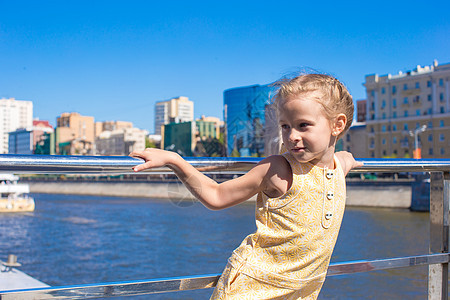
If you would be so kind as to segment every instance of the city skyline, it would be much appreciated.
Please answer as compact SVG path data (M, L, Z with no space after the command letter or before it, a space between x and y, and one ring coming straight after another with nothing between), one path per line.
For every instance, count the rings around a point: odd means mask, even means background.
M194 119L204 115L223 118L223 93L226 89L257 84L268 84L300 68L310 68L335 75L346 84L356 100L366 98L363 84L365 75L375 73L381 75L414 69L418 65L431 65L435 58L440 64L450 62L450 23L444 14L435 14L431 11L447 11L450 6L446 1L431 1L424 3L417 1L380 2L363 5L341 4L338 8L334 2L326 2L319 8L310 3L293 3L282 6L265 1L240 3L231 1L224 4L172 2L168 3L152 3L136 1L126 6L117 1L95 2L80 1L75 4L47 1L36 3L32 1L19 3L0 1L0 9L3 13L0 22L0 98L34 101L34 116L56 125L56 117L65 112L77 112L83 115L94 116L97 121L120 120L133 122L136 127L154 132L154 106L156 102L184 95L195 103Z

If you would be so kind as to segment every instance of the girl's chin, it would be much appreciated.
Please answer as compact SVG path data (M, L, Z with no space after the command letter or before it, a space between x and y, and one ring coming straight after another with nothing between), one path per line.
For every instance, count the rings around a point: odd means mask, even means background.
M306 154L304 150L302 151L296 151L298 152L291 151L291 153L296 160L303 163L308 162L314 158L314 157Z

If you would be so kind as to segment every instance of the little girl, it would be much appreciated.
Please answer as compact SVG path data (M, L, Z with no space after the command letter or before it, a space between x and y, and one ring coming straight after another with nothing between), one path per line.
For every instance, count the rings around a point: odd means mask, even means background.
M331 256L338 234L344 210L346 197L345 176L352 168L360 166L347 151L335 154L336 141L346 132L352 122L354 106L351 96L345 87L335 78L319 74L308 74L277 83L279 88L274 98L274 106L277 112L282 139L282 154L268 157L264 159L243 176L219 184L198 171L177 154L157 149L148 149L131 153L132 157L145 159L145 163L134 167L134 171L164 166L170 167L192 193L207 207L214 210L226 208L242 202L257 194L256 215L257 231L248 236L232 254L224 271L218 282L211 299L316 299L324 281Z

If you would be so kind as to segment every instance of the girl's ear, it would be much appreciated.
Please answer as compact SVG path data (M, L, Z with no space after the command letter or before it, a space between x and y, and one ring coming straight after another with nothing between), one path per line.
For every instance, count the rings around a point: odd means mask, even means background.
M347 123L347 119L346 115L341 113L335 118L332 130L332 134L333 136L337 136L341 134L343 132L345 128Z

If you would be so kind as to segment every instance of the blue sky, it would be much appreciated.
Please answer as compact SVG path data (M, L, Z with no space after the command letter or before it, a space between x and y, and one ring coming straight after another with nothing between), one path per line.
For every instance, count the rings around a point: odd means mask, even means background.
M440 63L450 63L450 23L448 16L450 1L377 1L373 2L303 1L63 1L20 1L0 0L0 97L34 101L34 117L48 120L55 126L57 116L63 112L74 112L95 117L96 121L116 120L131 121L138 127L153 132L154 102L178 96L188 96L195 104L195 118L202 115L222 117L224 89L256 84L267 84L301 68L309 68L335 75L346 84L356 100L365 98L364 76L373 73L384 74L410 70L419 65L431 65L435 58Z

